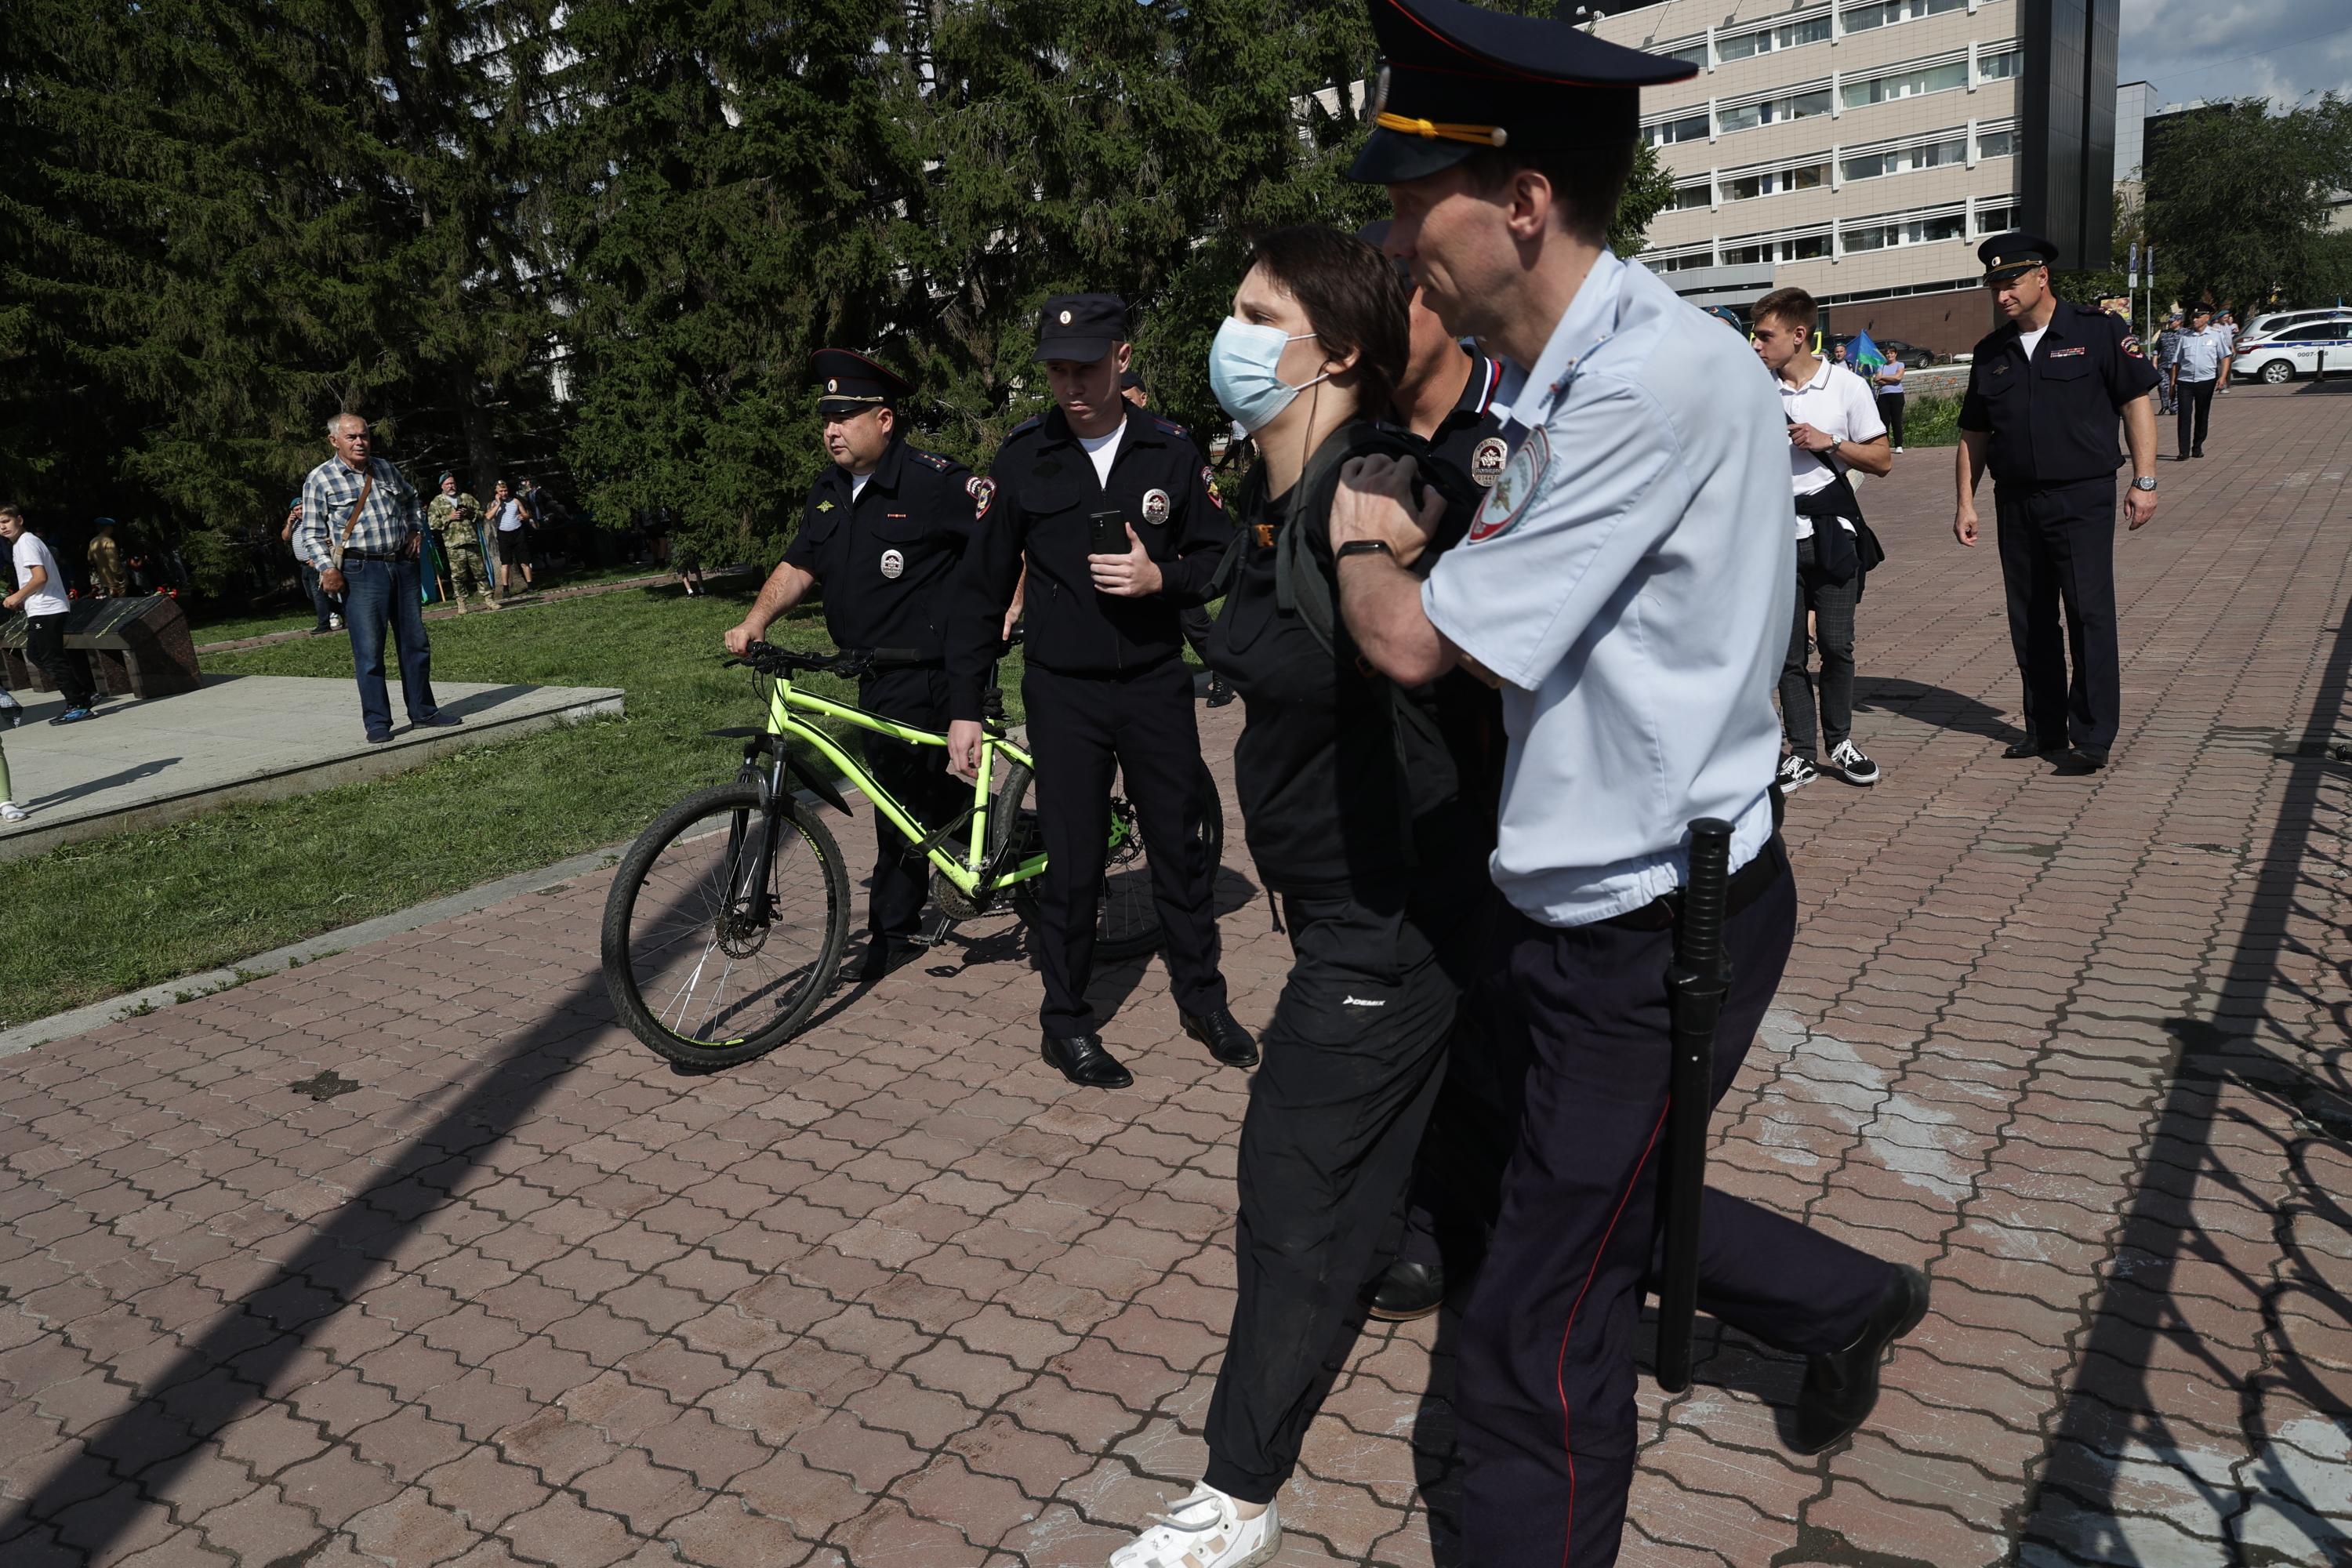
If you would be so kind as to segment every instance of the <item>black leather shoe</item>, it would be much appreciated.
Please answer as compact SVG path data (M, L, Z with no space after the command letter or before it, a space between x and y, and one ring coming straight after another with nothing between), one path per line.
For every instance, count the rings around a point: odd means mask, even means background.
M388 743L394 739L390 731L368 733L365 737L366 742L373 745Z
M2005 760L2021 760L2044 756L2066 750L2065 742L2048 743L2030 737L2010 744L2001 754Z
M1255 1041L1226 1007L1209 1015L1181 1015L1183 1032L1208 1047L1212 1055L1223 1064L1244 1068L1257 1065L1261 1056Z
M1399 1260L1391 1265L1381 1278L1369 1300L1369 1316L1383 1321L1408 1321L1433 1314L1443 1305L1447 1289L1443 1264Z
M919 951L915 944L904 939L870 936L858 973L859 984L869 984L878 981Z
M1869 1315L1857 1340L1842 1351L1808 1357L1807 1376L1798 1402L1790 1447L1801 1455L1817 1454L1851 1436L1871 1414L1880 1392L1880 1370L1891 1345L1918 1325L1928 1305L1928 1282L1924 1273L1906 1266L1896 1266L1895 1277Z
M1221 674L1213 674L1207 687L1205 705L1210 708L1221 708L1234 702L1235 695L1233 689Z
M433 715L413 721L414 726L419 728L435 728L456 727L461 724L462 721L455 715L437 711Z
M2099 771L2106 765L2108 752L2103 748L2074 747L2061 759L2059 772L2072 774L2084 774Z
M1080 1086L1112 1089L1129 1087L1134 1082L1132 1074L1106 1050L1098 1035L1089 1034L1071 1037L1044 1036L1042 1049L1044 1059L1059 1069L1068 1080Z

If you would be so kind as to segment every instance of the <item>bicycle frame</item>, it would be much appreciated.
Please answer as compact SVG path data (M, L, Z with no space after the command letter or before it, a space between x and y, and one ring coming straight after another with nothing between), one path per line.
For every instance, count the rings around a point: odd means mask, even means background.
M913 844L927 845L934 833L871 777L861 758L812 719L828 719L910 745L946 747L945 733L915 728L799 689L789 677L770 676L769 732L781 740L803 741L866 795L878 816ZM992 778L999 752L1021 766L1034 768L1032 757L991 721L983 724L966 858L950 854L946 841L929 846L926 858L940 874L969 898L991 895L1043 873L1047 858L1042 851L985 877ZM777 756L778 787L782 787L782 747ZM1114 843L1123 826L1114 819Z

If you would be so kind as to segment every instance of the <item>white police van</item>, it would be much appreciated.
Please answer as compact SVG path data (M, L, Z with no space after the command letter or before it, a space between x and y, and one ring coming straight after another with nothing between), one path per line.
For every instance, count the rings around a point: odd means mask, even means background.
M2284 384L2303 376L2328 373L2352 373L2352 313L2273 325L2262 332L2251 332L2239 342L2231 368L2232 380L2255 379L2273 384Z

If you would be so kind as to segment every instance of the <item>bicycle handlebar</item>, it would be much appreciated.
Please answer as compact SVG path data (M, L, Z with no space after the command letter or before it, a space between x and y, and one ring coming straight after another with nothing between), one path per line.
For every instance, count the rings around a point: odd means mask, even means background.
M745 667L771 676L782 676L797 670L857 676L890 669L911 668L929 663L918 650L900 648L848 648L827 654L804 653L762 642L754 644L742 658L726 659L723 667Z

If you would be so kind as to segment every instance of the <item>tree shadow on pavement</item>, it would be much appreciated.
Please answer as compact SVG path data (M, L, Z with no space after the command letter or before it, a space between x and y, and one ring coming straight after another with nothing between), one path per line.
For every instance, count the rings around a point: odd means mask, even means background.
M2352 1535L2325 1513L2344 1514L2342 1454L2352 1442L2352 1362L2341 1350L2352 1330L2352 1299L2346 1294L2352 1220L2345 1197L2352 1142L2351 1056L2337 847L2352 820L2352 769L2326 758L2326 743L2345 721L2352 626L2340 624L2300 741L2279 745L2276 763L2288 771L2277 825L2251 873L2254 894L2201 1016L2168 1022L2179 1053L2117 1243L2024 1514L2026 1542L2090 1563L2147 1565L2194 1559L2242 1568L2352 1561ZM2212 1408L2183 1410L2200 1383L2234 1396L2236 1431ZM2210 1331L2223 1321L2246 1329L2225 1339ZM2225 1207L2243 1219L2214 1226Z
M551 999L540 1021L511 1040L434 1121L386 1158L383 1176L310 1226L310 1237L262 1284L218 1313L186 1349L138 1384L145 1392L135 1403L87 1432L77 1455L0 1520L0 1562L11 1556L7 1542L71 1508L132 1485L148 1500L168 1495L176 1479L203 1457L205 1444L266 1400L266 1393L335 1315L356 1305L390 1265L389 1258L422 1221L450 1202L478 1161L551 1097L573 1065L581 1042L614 1022L600 975L593 974ZM76 1516L75 1543L91 1563L111 1560L111 1547L141 1510L126 1505ZM255 1091L292 1093L283 1085Z

